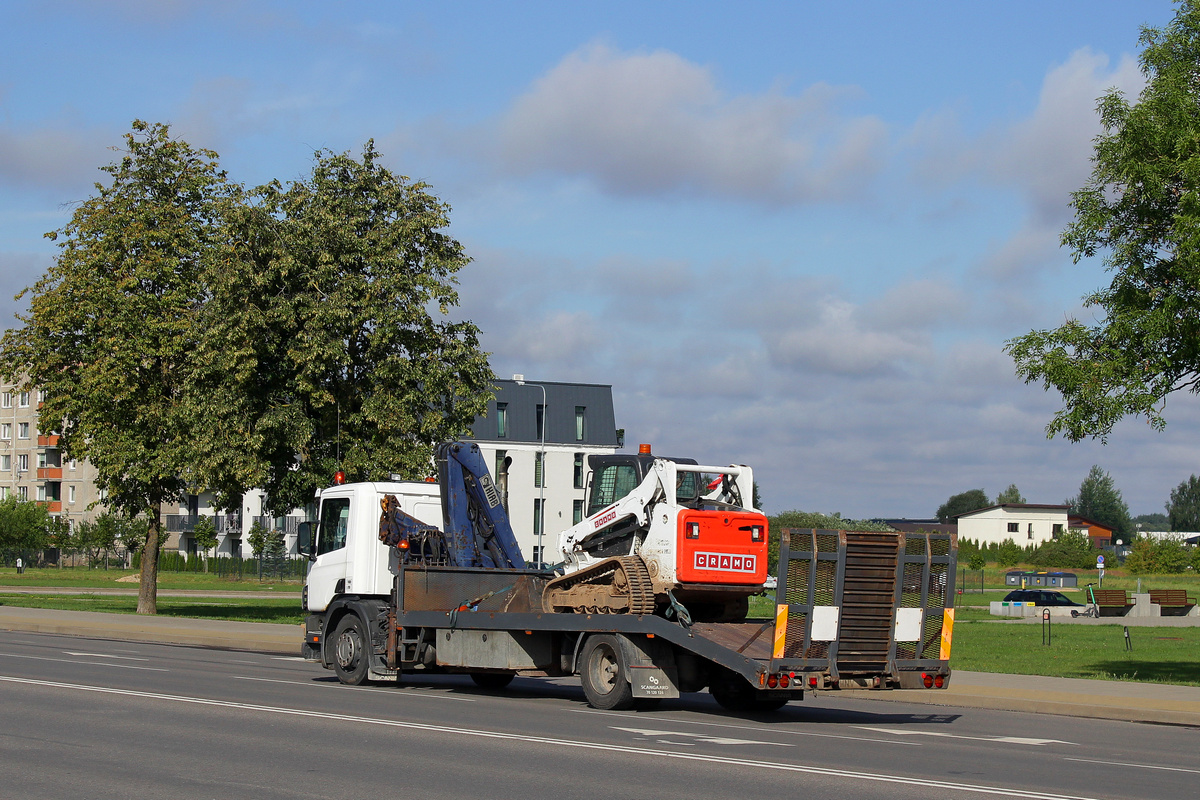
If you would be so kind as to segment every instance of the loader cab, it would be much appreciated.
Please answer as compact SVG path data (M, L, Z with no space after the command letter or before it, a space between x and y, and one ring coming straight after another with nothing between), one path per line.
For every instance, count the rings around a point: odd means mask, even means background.
M649 473L656 456L647 453L588 456L591 473L586 516L590 516L624 498L638 486ZM676 502L681 505L691 505L698 502L702 492L701 477L698 473L677 472ZM697 461L693 459L668 458L675 463L696 465Z

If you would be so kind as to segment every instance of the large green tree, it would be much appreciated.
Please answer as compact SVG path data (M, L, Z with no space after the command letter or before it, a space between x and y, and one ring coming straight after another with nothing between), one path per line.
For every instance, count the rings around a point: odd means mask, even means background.
M972 489L952 496L937 509L936 516L941 523L951 523L957 515L987 507L992 504L986 493L981 489Z
M136 121L125 139L125 151L119 161L103 168L110 179L95 186L97 193L80 204L65 227L47 236L59 242L58 258L31 290L28 312L20 317L23 327L8 331L0 344L4 373L27 388L39 387L47 391L39 417L61 427L60 445L68 456L91 461L106 504L128 516L144 514L149 522L142 563L138 613L156 613L157 561L161 531L160 507L186 493L198 445L214 452L234 452L241 444L220 430L196 424L208 397L196 387L194 358L205 333L198 316L209 297L207 276L220 269L228 249L226 221L239 194L218 165L216 154L172 138L167 126Z
M1016 485L1011 483L1007 488L998 495L996 499L996 504L1025 504L1026 500Z
M1110 528L1113 532L1113 537L1129 542L1135 533L1127 505L1115 485L1113 478L1098 465L1094 465L1082 482L1077 496L1066 500L1073 512Z
M1187 532L1200 531L1200 477L1192 475L1171 491L1167 507L1170 531L1182 531Z
M449 208L421 184L390 172L370 141L360 157L319 151L311 177L286 186L275 183L256 189L257 205L241 209L238 257L205 312L213 334L197 357L212 368L216 393L225 392L222 403L208 406L215 424L245 443L246 470L256 475L253 484L266 489L269 509L279 513L304 503L341 468L349 480L383 479L393 472L414 479L431 474L433 449L438 442L462 436L485 410L494 377L478 342L479 329L471 322L451 319L450 312L457 304L456 275L469 261L460 243L446 234ZM205 461L208 484L220 486L222 452ZM221 375L231 360L239 382L230 392ZM227 487L228 495L241 491L238 483Z
M1095 324L1072 318L1056 329L1034 331L1009 341L1006 347L1025 382L1038 382L1061 393L1064 403L1047 427L1048 435L1062 434L1074 442L1087 437L1106 438L1117 421L1127 415L1142 415L1154 429L1163 429L1165 397L1177 390L1200 392L1200 79L1200 7L1190 0L1183 0L1168 27L1142 29L1140 64L1147 83L1135 104L1113 89L1097 105L1104 131L1094 142L1093 170L1087 185L1071 196L1075 217L1061 237L1077 262L1102 253L1112 283L1083 299Z

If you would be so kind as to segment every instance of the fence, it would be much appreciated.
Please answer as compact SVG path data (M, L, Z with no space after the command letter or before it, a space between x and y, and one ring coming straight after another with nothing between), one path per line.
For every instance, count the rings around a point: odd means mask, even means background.
M984 570L972 570L965 568L960 568L960 578L958 584L959 592L963 594L970 593L984 593Z
M308 562L307 558L291 558L284 556L273 557L264 555L257 558L244 558L233 556L218 556L206 559L201 556L188 557L175 551L160 551L157 569L161 572L202 573L206 571L205 564L207 560L207 571L220 577L236 579L251 578L265 578L302 580L306 574ZM140 570L140 552L134 559L133 567Z

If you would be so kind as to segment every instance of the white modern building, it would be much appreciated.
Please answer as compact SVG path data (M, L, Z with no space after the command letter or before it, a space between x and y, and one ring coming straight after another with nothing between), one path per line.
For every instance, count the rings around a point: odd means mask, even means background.
M959 538L973 541L979 544L1001 543L1011 538L1018 546L1038 545L1058 537L1068 528L1070 506L1064 505L1022 504L1001 504L971 511L957 516Z
M557 535L583 518L589 455L612 454L624 446L623 433L616 428L611 385L526 380L519 375L510 380L498 380L496 395L484 415L475 421L470 439L478 444L499 486L506 484L500 476L507 471L507 504L510 520L523 553L529 562L554 561Z

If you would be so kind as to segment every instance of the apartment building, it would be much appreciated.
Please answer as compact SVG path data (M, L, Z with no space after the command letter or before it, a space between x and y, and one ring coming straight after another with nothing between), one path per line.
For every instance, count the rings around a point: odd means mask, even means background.
M64 517L71 525L83 520L90 520L97 512L88 508L98 497L95 482L95 471L87 462L64 458L60 449L58 433L51 425L39 422L38 410L44 397L40 391L24 392L9 384L0 384L0 497L14 496L44 503L51 515Z

